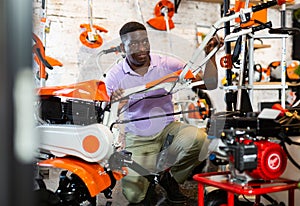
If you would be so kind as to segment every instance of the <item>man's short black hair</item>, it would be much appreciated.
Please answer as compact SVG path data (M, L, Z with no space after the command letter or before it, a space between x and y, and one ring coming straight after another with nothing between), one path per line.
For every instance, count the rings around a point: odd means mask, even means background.
M146 30L146 27L142 24L141 23L132 21L133 22L129 22L123 25L119 32L119 34L121 38L121 40L123 36L128 33L140 30Z

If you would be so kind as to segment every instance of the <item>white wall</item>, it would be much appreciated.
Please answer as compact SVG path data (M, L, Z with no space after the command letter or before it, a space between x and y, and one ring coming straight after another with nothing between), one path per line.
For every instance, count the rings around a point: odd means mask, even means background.
M64 63L64 67L55 71L49 78L48 85L69 83L77 81L78 76L82 69L85 60L87 60L91 54L98 53L103 47L96 49L90 49L83 46L79 40L79 36L81 32L79 25L83 23L89 23L88 16L88 11L87 0L48 0L47 9L47 14L48 18L51 22L50 33L47 34L46 49L47 55L54 57L60 60ZM153 11L156 1L121 0L115 1L93 0L93 14L94 18L93 23L108 30L108 33L101 33L105 45L118 39L118 31L125 22L135 20L146 24L146 21L153 17ZM178 13L174 15L175 28L171 32L182 38L187 39L184 41L196 41L196 23L204 21L209 25L218 20L220 11L220 5L216 4L202 3L191 1L182 1L179 7ZM39 13L39 1L34 1L34 14ZM191 52L194 48L187 48L184 44L178 50ZM207 12L208 5L215 13ZM160 35L165 35L165 32L159 32ZM38 24L35 23L35 30Z

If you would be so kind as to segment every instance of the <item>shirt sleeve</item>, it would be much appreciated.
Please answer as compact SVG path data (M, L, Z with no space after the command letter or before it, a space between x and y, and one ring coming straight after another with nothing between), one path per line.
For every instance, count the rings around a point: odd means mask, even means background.
M183 68L185 64L182 60L181 62L180 60L170 56L165 56L164 60L165 64L166 67L172 71L177 71L183 69Z
M118 87L119 83L117 81L115 70L117 69L116 67L112 67L107 73L105 78L104 79L104 80L106 87L107 92L110 97L111 95Z

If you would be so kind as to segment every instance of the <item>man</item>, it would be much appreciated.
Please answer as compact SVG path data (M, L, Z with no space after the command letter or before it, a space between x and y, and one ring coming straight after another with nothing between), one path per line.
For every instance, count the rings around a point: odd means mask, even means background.
M106 76L105 81L107 89L112 101L116 101L121 100L119 113L123 113L125 119L133 120L140 118L145 118L145 120L133 121L127 124L125 130L125 149L133 153L131 158L150 171L155 171L157 158L162 146L168 135L173 135L173 143L169 146L166 167L162 172L159 182L166 192L168 200L172 203L182 204L186 201L186 197L181 193L178 183L183 183L191 174L192 170L206 158L208 143L205 130L189 125L174 121L174 117L170 115L174 110L171 95L163 89L159 89L133 95L124 101L123 98L124 89L139 86L158 79L173 72L180 70L184 67L183 63L174 58L150 54L150 45L146 29L144 25L137 22L128 22L119 31L121 42L120 46L122 50L126 54L126 58L109 70ZM138 203L142 204L145 198L149 183L145 178L140 176L133 171L129 170L129 174L122 179L123 193L130 203ZM217 83L217 74L216 67L212 67L209 71L207 68L201 77L209 79L210 83L206 86L213 90ZM213 40L206 48L207 52L214 47L215 42ZM150 118L159 115L159 118Z

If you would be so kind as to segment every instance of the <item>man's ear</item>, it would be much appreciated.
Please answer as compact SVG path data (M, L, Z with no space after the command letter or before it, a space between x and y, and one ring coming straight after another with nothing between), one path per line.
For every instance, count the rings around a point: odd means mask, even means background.
M123 42L122 44L121 42L120 47L121 52L126 53L125 50Z

